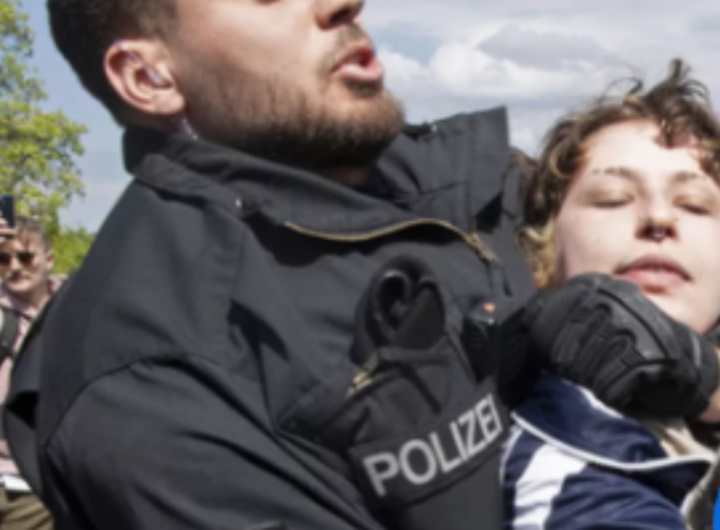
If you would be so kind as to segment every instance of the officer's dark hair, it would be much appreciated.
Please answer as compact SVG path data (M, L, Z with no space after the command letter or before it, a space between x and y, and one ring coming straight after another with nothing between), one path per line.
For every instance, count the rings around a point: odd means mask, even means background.
M690 68L680 59L671 61L668 73L664 80L647 90L640 79L631 79L631 87L619 96L612 96L612 90L620 84L614 83L606 93L585 108L571 113L560 119L550 130L544 140L540 156L529 164L531 175L527 184L524 208L525 225L520 232L520 245L531 262L538 287L549 287L553 282L555 258L552 244L554 221L558 215L572 179L578 173L586 159L586 142L593 134L610 125L637 120L651 120L659 125L666 145L672 146L689 134L698 142L699 161L704 171L716 179L720 178L720 123L713 110L708 89L702 83L690 77Z
M115 41L123 38L160 37L167 34L177 21L176 0L48 0L47 5L52 34L57 47L76 73L85 88L106 106L113 116L121 123L125 123L124 114L127 108L108 82L104 70L104 58L107 51Z

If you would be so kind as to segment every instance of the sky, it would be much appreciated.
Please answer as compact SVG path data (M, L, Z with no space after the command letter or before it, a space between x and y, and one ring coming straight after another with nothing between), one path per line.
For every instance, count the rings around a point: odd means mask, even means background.
M684 58L693 68L696 75L720 99L720 3L716 0L632 0L367 0L363 21L375 41L387 71L387 84L405 105L409 121L418 122L504 105L509 111L513 143L532 154L536 151L543 134L560 115L602 93L615 80L636 76L652 83L662 78L672 57ZM69 117L86 125L90 131L83 138L86 153L78 161L86 188L86 198L75 201L61 216L66 224L97 230L130 179L122 167L120 151L120 131L103 108L86 94L52 43L47 24L44 0L22 0L22 9L28 13L37 37L33 61L50 95L45 107L64 111Z

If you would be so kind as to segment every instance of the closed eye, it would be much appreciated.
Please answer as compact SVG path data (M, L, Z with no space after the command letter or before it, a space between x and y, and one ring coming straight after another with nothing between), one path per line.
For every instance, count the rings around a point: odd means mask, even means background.
M707 215L710 213L707 208L701 206L693 205L688 204L688 205L681 206L685 209L685 210L691 213L699 215Z
M713 202L702 197L686 197L678 200L677 202L677 206L692 214L701 215L710 215L714 210L712 203Z
M696 215L714 215L720 213L720 196L714 188L708 189L697 186L693 189L689 189L681 191L674 196L674 205L689 213Z
M632 195L625 193L597 193L590 197L590 203L594 206L602 208L617 208L629 204L632 200Z

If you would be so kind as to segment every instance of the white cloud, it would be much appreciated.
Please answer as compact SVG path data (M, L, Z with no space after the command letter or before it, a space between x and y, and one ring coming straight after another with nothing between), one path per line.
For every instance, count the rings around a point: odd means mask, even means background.
M416 60L393 51L390 49L382 49L380 52L380 57L386 68L387 74L387 81L398 89L404 91L409 91L414 90L419 95L423 93L432 92L437 89L437 82L429 68Z
M652 83L662 76L671 58L682 57L688 61L699 78L715 93L720 92L720 70L717 66L717 51L720 45L720 5L716 1L698 0L683 4L670 0L579 2L575 0L510 0L503 2L468 0L419 1L415 0L369 1L366 19L370 30L379 29L383 36L391 34L393 26L416 28L416 41L421 34L438 42L434 52L423 62L401 55L381 42L381 57L386 63L390 88L404 101L411 119L424 120L450 113L490 107L502 104L509 106L513 139L521 147L533 151L544 132L559 115L603 91L614 80L637 75Z
M596 85L601 75L599 64L591 61L582 62L563 70L543 68L539 65L522 64L515 60L493 57L480 49L464 43L451 43L441 46L431 61L429 66L443 88L453 95L482 97L493 99L506 99L509 103L516 100L543 99L569 92L583 92L590 85ZM583 84L578 83L580 79L584 80Z
M535 29L527 29L515 24L510 24L504 26L488 38L481 40L478 47L494 57L513 61L521 65L552 70L563 70L570 69L577 65L589 65L602 61L609 54L594 39L577 35L565 35L547 31L539 31Z

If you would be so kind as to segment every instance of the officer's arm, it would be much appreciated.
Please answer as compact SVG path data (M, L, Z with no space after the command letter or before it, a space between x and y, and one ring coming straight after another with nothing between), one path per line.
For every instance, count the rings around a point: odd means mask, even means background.
M264 405L257 395L256 383L202 359L182 359L163 364L147 362L134 365L94 383L79 397L51 440L48 454L53 488L47 488L53 510L63 510L65 506L80 507L95 528L106 530L257 530L339 530L380 529L363 510L351 484L308 455L302 461L287 451L259 418Z

